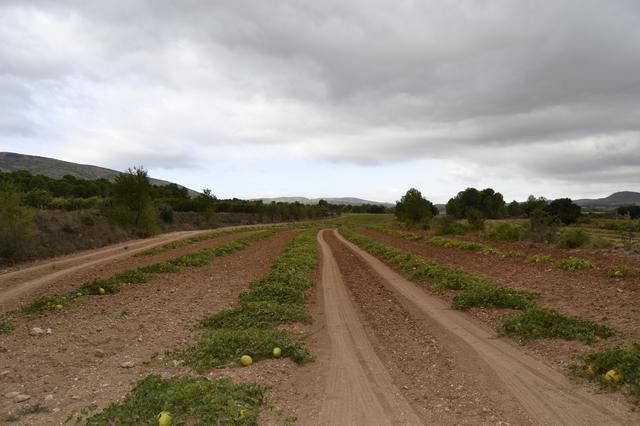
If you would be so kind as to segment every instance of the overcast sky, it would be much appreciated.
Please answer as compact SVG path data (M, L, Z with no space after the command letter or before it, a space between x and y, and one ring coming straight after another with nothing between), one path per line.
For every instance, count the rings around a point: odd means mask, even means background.
M154 177L168 179L196 189L210 187L218 197L307 196L355 196L382 201L395 201L410 187L416 187L433 201L442 202L467 186L492 187L509 199L524 199L528 194L574 198L603 196L619 190L640 190L640 1L511 1L296 0L282 1L146 0L73 1L1 0L0 5L0 150L46 156L122 170L142 163Z

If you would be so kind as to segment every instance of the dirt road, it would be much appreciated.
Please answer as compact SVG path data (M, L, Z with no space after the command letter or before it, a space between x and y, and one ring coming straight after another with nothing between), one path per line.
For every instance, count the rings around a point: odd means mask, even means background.
M367 425L376 424L422 424L409 404L395 387L389 374L376 354L359 320L355 309L344 284L332 252L323 238L323 234L331 231L323 231L317 235L323 258L321 283L324 299L326 326L330 338L331 350L328 374L324 395L319 417L319 424Z
M507 342L496 338L493 334L475 324L463 314L453 310L441 300L431 295L393 270L377 259L336 234L338 239L370 265L383 279L387 287L402 298L403 303L409 304L430 319L433 325L432 333L445 345L450 341L466 345L467 349L483 360L490 371L502 380L505 390L515 397L537 423L552 425L621 425L634 423L638 416L608 396L592 394L572 383L564 376L544 364L525 354Z

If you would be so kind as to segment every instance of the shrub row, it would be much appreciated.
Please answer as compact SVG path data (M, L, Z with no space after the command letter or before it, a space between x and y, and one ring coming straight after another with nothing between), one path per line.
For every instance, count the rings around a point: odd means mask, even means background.
M414 280L430 279L435 282L434 291L449 289L462 290L453 298L453 306L457 309L467 309L473 307L496 308L510 308L522 311L504 315L498 328L504 334L520 336L525 339L546 338L563 338L569 340L578 340L590 343L600 338L606 338L614 335L615 331L607 327L579 317L564 315L550 308L540 306L534 301L541 294L500 286L485 278L475 276L465 271L433 262L405 251L400 250L369 237L355 232L348 228L344 227L339 229L343 236L357 245L388 262L407 274Z
M271 270L266 276L252 282L248 291L239 296L239 303L237 307L219 312L214 315L203 318L200 322L207 329L200 338L198 344L194 347L171 352L169 356L184 360L186 364L200 372L236 364L242 355L250 355L254 361L270 358L275 347L282 349L282 356L287 357L298 363L310 361L312 357L302 342L287 331L272 328L278 325L292 323L311 323L311 316L302 308L309 296L307 290L315 284L308 276L317 264L316 229L309 229L300 232L271 266Z
M211 248L205 248L165 261L139 268L134 268L107 278L98 278L84 283L77 289L61 294L44 295L39 297L33 302L19 310L7 313L0 321L0 330L10 331L10 319L19 313L29 315L59 308L66 309L70 308L76 298L88 295L99 295L102 288L105 294L111 294L119 292L122 284L144 283L150 281L156 274L178 272L184 266L200 267L210 263L214 258L235 252L244 249L252 243L267 238L280 230L272 228L233 241L226 244Z

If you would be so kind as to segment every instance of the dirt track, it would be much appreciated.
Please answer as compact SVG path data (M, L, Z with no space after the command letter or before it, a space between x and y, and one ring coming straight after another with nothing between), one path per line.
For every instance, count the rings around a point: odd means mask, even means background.
M430 295L374 257L338 236L341 242L346 245L368 263L384 280L389 289L402 296L403 301L418 309L434 323L432 331L446 347L447 341L463 342L471 352L486 362L487 366L501 379L507 391L513 395L539 424L560 425L604 425L629 424L635 422L631 418L637 416L608 396L591 394L571 382L567 378L540 362L526 355L508 343L494 336L468 319L464 314L454 311L440 299Z

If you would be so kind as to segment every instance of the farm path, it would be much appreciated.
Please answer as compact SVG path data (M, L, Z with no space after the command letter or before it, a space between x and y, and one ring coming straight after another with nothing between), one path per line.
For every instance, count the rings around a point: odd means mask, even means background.
M338 266L332 252L324 238L325 230L318 233L318 241L321 249L323 262L322 266L321 283L324 300L326 326L330 341L331 350L324 395L317 424L422 424L409 404L395 387L389 374L375 352L359 319L341 276Z
M467 352L484 361L488 370L502 381L505 390L515 397L537 423L552 425L619 425L633 423L638 420L636 414L629 412L628 408L606 395L590 393L569 381L563 374L556 371L539 361L525 354L507 342L497 338L491 333L477 325L461 313L453 310L443 301L431 295L390 268L378 259L342 238L336 231L330 231L345 245L371 266L391 291L400 296L403 303L421 312L425 320L431 324L430 330L443 345L461 345L466 348Z

